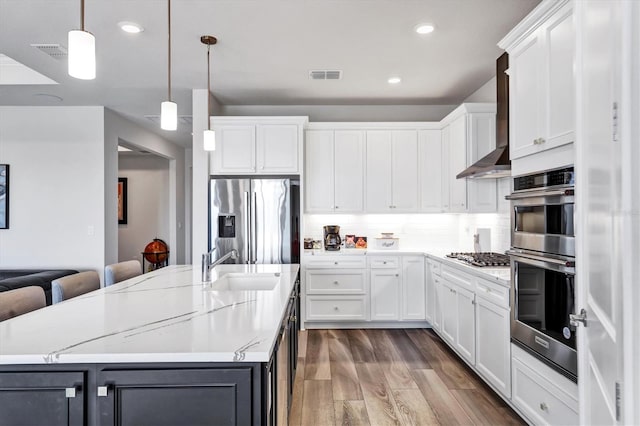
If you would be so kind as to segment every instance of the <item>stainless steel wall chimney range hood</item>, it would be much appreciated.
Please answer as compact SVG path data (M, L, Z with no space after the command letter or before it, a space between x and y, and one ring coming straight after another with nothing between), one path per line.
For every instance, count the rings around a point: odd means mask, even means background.
M497 98L496 131L496 149L479 160L457 175L456 179L467 178L497 178L506 177L511 175L511 163L509 157L509 88L508 75L505 73L508 68L508 55L506 52L497 59L496 72Z

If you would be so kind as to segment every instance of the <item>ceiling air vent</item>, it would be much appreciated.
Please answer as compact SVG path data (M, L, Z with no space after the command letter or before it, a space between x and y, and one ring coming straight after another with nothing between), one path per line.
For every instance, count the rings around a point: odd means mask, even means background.
M31 44L31 46L37 49L55 59L60 60L67 58L68 54L67 49L59 44Z
M313 80L340 80L342 77L342 71L338 70L313 70L309 72L309 78Z

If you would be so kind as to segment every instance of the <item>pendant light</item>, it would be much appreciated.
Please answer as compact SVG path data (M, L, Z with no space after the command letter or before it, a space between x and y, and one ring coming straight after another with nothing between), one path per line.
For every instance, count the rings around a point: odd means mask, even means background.
M210 86L210 47L217 43L217 39L212 36L206 35L201 37L201 42L207 45L207 129L203 131L204 151L215 151L215 131L211 129L210 120L211 109L210 106L210 99L211 95Z
M165 130L175 131L177 128L177 104L171 100L171 0L168 0L168 100L161 103L161 128Z
M81 0L81 26L80 30L71 30L68 34L68 74L75 78L86 80L94 80L96 76L95 36L89 32L85 31L84 24L84 0Z

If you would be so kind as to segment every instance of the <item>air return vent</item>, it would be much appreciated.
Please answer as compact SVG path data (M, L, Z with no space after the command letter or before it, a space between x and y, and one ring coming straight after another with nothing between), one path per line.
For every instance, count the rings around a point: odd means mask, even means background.
M178 123L181 125L185 125L187 126L192 125L192 116L178 116ZM144 117L149 120L159 125L160 125L160 115L145 115Z
M67 53L67 49L59 44L31 44L31 46L37 49L55 59L59 60L66 59L68 55Z
M311 70L309 73L309 78L313 80L338 80L342 78L342 71L338 70Z

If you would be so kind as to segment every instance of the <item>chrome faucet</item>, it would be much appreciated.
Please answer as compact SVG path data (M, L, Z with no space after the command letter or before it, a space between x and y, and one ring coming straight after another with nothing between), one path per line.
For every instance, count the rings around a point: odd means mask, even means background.
M210 272L214 267L230 258L234 259L234 260L238 258L238 253L236 249L233 249L218 259L212 262L212 255L216 249L215 247L207 253L202 255L202 282L211 282L211 276Z

